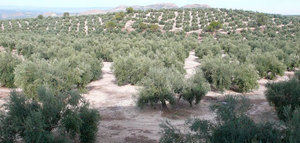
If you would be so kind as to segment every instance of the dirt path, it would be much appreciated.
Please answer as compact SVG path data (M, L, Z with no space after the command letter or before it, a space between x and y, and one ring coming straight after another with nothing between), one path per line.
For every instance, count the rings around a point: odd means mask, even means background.
M99 17L98 18L100 25L103 25L102 19L103 18Z
M129 32L134 31L134 28L132 28L132 24L133 25L135 21L131 20L130 20L128 21L127 21L123 29L121 30L125 30Z
M177 21L178 20L176 20L178 16L178 12L176 10L175 15L174 22L171 30L170 31L174 32L178 31L182 31L183 29L183 27L179 27L179 28L176 27Z
M189 54L189 56L186 60L185 58L185 63L184 68L186 71L185 79L186 78L188 78L191 77L194 73L195 75L196 69L200 64L198 61L198 57L195 56L195 52L193 49Z
M90 83L87 87L89 90L88 94L83 95L89 100L93 106L97 108L101 107L101 108L105 107L124 106L132 106L135 104L132 97L131 96L136 93L137 93L137 89L138 87L130 85L118 86L116 83L116 79L111 69L112 63L110 62L104 62L104 65L102 69L102 78L99 80Z
M8 98L8 94L9 96L10 89L6 88L0 87L0 105L3 105L6 101Z
M190 16L189 24L190 28L192 26L192 22L193 18L192 13L193 12L189 11L189 18Z
M99 126L99 133L97 138L97 142L104 142L102 143L111 142L127 142L130 140L152 140L148 138L143 134L151 133L151 129L159 128L152 126L153 120L151 120L152 115L146 114L151 119L147 122L147 121L143 115L135 105L135 101L133 96L137 93L137 87L131 85L119 86L115 83L116 79L111 69L112 63L108 62L104 62L103 70L103 76L100 80L90 83L87 87L91 90L84 97L90 101L92 106L98 109L100 113L102 118L101 123ZM150 124L145 128L145 124Z
M77 29L76 31L78 34L80 26L80 22L77 23Z
M13 89L2 87L0 87L0 109L1 107L4 103L7 103L8 98L9 100L9 95L11 91L12 89L13 91ZM22 90L18 88L19 89L14 89L19 92Z
M85 20L84 29L87 36L88 34L88 24L87 26L88 22L89 21Z

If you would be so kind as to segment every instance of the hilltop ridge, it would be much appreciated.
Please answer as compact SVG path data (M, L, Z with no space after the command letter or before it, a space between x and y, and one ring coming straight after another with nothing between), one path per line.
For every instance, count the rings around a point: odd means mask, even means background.
M21 9L18 7L10 7L9 9L4 7L0 7L0 19L8 19L27 18L31 18L36 17L41 14L46 17L50 16L52 17L61 16L64 12L68 12L72 15L82 15L99 14L103 14L111 12L114 12L125 11L127 7L132 7L136 10L142 10L153 9L157 10L162 9L166 9L187 8L209 8L211 7L205 4L191 4L180 7L173 3L157 3L159 4L145 5L146 6L134 5L130 6L122 5L112 8L114 7L109 8L105 7L82 8L27 8Z
M180 7L173 3L157 3L159 4L155 4L143 6L136 5L130 6L122 5L112 9L107 10L91 9L93 10L84 11L84 12L77 14L80 15L99 14L107 13L108 12L114 12L125 11L127 7L131 7L136 10L144 10L153 9L157 10L162 9L168 9L185 8L212 8L208 5L204 4L193 4L185 5L181 7Z

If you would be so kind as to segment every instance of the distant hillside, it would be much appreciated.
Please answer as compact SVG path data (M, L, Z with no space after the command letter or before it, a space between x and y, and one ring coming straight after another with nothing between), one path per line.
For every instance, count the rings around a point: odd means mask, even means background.
M40 13L42 12L27 11L15 10L4 10L0 9L0 19L10 19L25 18L35 17Z
M186 5L181 8L210 8L210 6L205 4L193 4L191 5Z
M119 6L115 8L107 10L91 10L80 13L78 14L80 15L97 14L101 14L109 12L112 12L125 11L127 7L131 7L136 10L144 10L153 9L157 10L162 9L168 9L185 8L210 8L210 6L205 4L196 4L186 5L182 7L180 7L173 3L160 3L158 4L148 5L144 6L140 6L136 5L132 6Z
M136 5L132 6L120 6L113 8L102 7L86 8L39 8L31 7L27 8L17 7L0 7L0 19L10 19L25 18L29 18L36 17L40 14L44 15L45 17L52 16L58 16L62 15L63 12L68 12L72 15L83 15L98 14L102 14L106 13L111 12L125 11L127 7L132 7L136 10L142 10L153 9L157 10L162 9L173 9L180 8L180 7L175 4L171 3L158 3L160 4L156 4L143 6ZM186 5L182 7L181 8L210 8L210 6L203 4L193 4L191 5Z
M84 8L52 8L34 7L21 7L7 6L3 6L1 7L0 8L0 19L12 19L27 18L31 18L36 17L41 14L45 16L45 17L52 16L59 16L63 14L64 12L68 12L72 14L72 15L76 15L83 12L96 9L99 10L107 10L112 8L102 7Z

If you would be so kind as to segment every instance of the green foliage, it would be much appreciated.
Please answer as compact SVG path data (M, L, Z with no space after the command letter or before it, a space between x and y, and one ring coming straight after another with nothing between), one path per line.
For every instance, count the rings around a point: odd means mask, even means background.
M114 62L113 69L115 76L116 76L118 85L131 84L135 84L137 83L143 79L151 67L155 65L155 61L152 60L152 59L145 57L138 57L134 55L130 55L126 57L120 57L115 59Z
M269 122L263 123L256 123L248 117L246 116L246 112L249 108L249 102L247 99L230 96L227 96L224 101L212 106L211 110L216 111L217 116L216 119L216 123L205 120L195 119L187 122L190 131L183 133L178 129L174 127L168 122L161 125L162 131L162 136L159 141L162 143L176 142L181 143L193 143L208 142L217 143L222 142L226 143L239 142L280 142L286 136L277 127L277 125Z
M260 13L256 15L258 16L257 17L256 21L258 26L262 26L267 24L268 18L265 14L261 13Z
M149 72L148 72L146 77L141 81L141 85L143 85L143 87L139 92L138 102L138 106L142 108L143 107L147 104L149 104L152 106L156 103L160 102L162 104L162 108L165 109L167 108L167 102L171 103L169 104L173 104L175 103L175 99L174 94L176 90L179 86L178 85L180 82L177 78L183 79L183 75L179 72L174 69L161 67L152 67L154 68L150 68ZM181 83L183 82L182 80Z
M141 31L146 30L148 27L148 25L142 22L141 22L138 27Z
M284 74L284 70L286 69L284 65L278 60L276 56L272 55L267 53L268 54L262 54L253 56L252 59L253 62L256 68L259 73L260 77L264 77L268 79L273 79L277 76L275 75L282 75Z
M234 73L234 77L232 83L236 91L237 90L239 92L248 92L257 87L258 86L258 82L256 81L260 78L259 77L255 68L253 65L245 64L241 64L243 65L239 65L239 67L235 69Z
M210 87L203 75L202 71L200 70L198 70L192 77L188 79L186 84L183 90L182 96L184 100L188 101L190 104L191 107L194 100L196 105L197 104L201 102L200 101L206 94L210 89Z
M119 12L115 14L115 19L117 20L121 20L125 17L125 13L123 12Z
M150 27L150 31L155 32L159 30L161 28L159 26L155 24L151 24Z
M37 19L38 18L39 19L43 19L44 18L43 15L38 15Z
M20 62L20 60L12 55L12 53L2 52L0 54L0 84L1 86L5 86L11 88L15 87L14 81L15 77L14 72L15 68Z
M214 88L222 91L226 89L232 89L238 92L248 92L257 87L258 86L258 82L257 81L259 77L257 72L254 66L248 63L240 64L234 59L225 57L223 58L217 56L215 57L210 57L208 56L203 59L203 63L201 66L202 71L203 69L204 75L205 77L212 86Z
M64 18L66 18L70 16L69 12L64 12L63 15Z
M129 8L126 8L126 12L129 13L133 13L134 11L135 10L131 7L127 7Z
M215 56L220 54L221 48L220 44L218 44L218 42L214 39L212 37L208 37L203 39L200 45L195 48L195 52L196 56L200 58L201 59L205 57L206 56Z
M174 67L183 74L185 72L183 68L183 62L187 55L188 48L185 49L183 43L179 43L172 38L162 39L158 38L152 39L137 37L138 38L128 39L129 41L120 40L116 46L116 50L114 51L112 56L114 61L113 68L114 73L117 79L117 83L120 85L127 84L135 84L142 80L141 79L145 77L150 68L156 66L169 68ZM152 34L150 37L154 38ZM174 42L168 42L172 40Z
M300 80L300 71L298 71L300 70L296 71L294 76L295 76L296 79Z
M296 78L294 78L288 81L284 81L276 83L272 83L267 85L267 90L265 94L267 98L267 99L271 105L275 106L276 111L279 118L285 121L289 118L290 118L295 109L300 107L300 80ZM287 108L287 107L291 108L289 112L287 113L285 113L285 108Z
M71 55L66 57L59 60L54 59L53 61L48 61L43 59L39 59L33 58L33 61L25 61L18 65L15 69L15 83L18 87L22 88L25 94L33 97L36 93L37 88L42 85L53 90L56 93L63 91L67 91L72 89L77 88L83 91L85 87L91 80L97 79L101 76L102 61L94 58L88 54L80 52L77 52L77 54ZM70 50L63 52L75 52Z
M86 105L84 108L80 109L80 114L79 112L80 119L82 122L82 123L79 129L80 129L80 141L86 143L91 143L95 142L96 137L98 129L98 125L100 118L98 111L94 109L89 109Z
M300 137L299 133L300 129L300 108L296 108L293 112L292 116L289 117L288 122L288 126L287 124L288 130L287 136L289 137L288 140L289 142L294 143L300 142Z
M213 32L220 29L221 27L222 29L222 24L221 23L216 21L213 21L206 27L206 31L211 32Z
M106 23L105 27L108 29L112 29L116 27L116 23L112 21L110 21Z
M201 70L202 68L205 77L209 83L211 83L214 88L222 91L225 89L229 89L232 83L233 71L233 69L234 63L230 63L229 60L223 59L220 57L210 58L212 57L207 57L207 58L203 60L203 64L201 66Z
M75 141L77 135L82 142L94 142L96 137L97 127L100 117L98 112L89 108L88 104L83 99L80 94L74 91L71 91L56 95L44 88L40 88L37 93L38 100L31 99L21 93L13 92L11 94L9 102L4 107L7 112L3 112L0 119L0 142L16 142L20 138L24 140L24 142L71 142L70 139ZM53 132L60 132L60 135Z

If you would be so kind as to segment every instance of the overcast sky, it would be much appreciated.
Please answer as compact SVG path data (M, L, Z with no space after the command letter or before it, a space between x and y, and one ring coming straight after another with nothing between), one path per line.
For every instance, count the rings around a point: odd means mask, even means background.
M35 7L91 7L115 7L121 5L128 5L126 6L135 5L146 5L166 2L178 4L176 5L181 6L188 4L207 4L211 6L211 7L226 8L241 9L250 10L269 13L290 14L300 15L300 0L1 0L0 6L4 6Z

